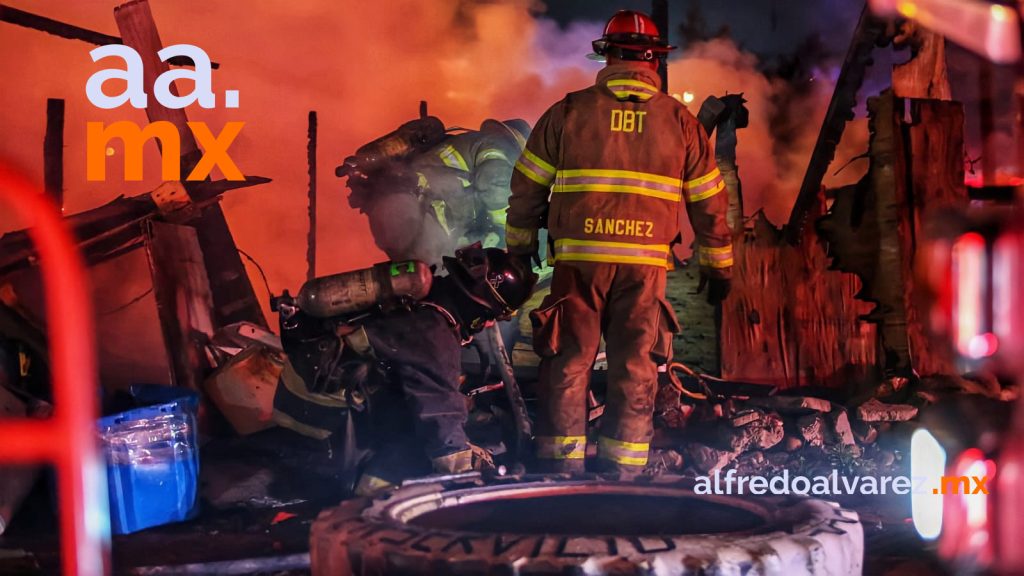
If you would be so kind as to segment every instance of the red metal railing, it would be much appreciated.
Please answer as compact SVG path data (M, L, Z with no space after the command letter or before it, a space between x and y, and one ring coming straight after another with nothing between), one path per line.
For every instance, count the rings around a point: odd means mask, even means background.
M96 576L107 573L109 565L109 520L105 468L99 449L95 429L98 387L92 308L84 266L72 237L49 198L8 167L0 165L0 204L8 206L30 227L28 233L39 253L49 331L54 412L49 420L0 420L0 463L52 463L57 469L62 562L65 575Z

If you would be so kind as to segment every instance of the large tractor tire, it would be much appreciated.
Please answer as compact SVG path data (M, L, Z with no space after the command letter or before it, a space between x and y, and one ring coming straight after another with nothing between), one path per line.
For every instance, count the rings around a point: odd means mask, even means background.
M315 576L474 574L500 575L599 574L782 576L815 575L841 576L862 574L863 532L856 513L825 501L798 497L752 497L697 495L678 482L622 483L593 479L545 480L456 487L437 484L410 486L379 498L351 500L321 513L311 532L311 566Z

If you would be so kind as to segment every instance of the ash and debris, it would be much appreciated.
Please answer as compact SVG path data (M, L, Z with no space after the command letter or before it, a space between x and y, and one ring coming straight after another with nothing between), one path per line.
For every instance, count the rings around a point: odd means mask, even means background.
M740 475L772 476L786 470L792 475L827 476L834 470L845 476L908 475L909 463L907 459L911 433L919 427L918 414L927 406L969 396L988 402L1008 403L1017 397L1017 388L994 388L993 380L980 376L974 379L925 379L912 383L907 378L893 378L880 383L876 395L866 399L839 401L802 394L797 389L769 396L733 396L716 399L692 398L693 392L684 393L667 381L662 383L656 400L655 429L648 474L672 473L697 477L734 468Z

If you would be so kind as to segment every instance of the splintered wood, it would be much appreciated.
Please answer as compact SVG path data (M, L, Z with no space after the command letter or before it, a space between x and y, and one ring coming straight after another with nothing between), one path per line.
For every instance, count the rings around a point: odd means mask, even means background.
M724 379L774 385L781 389L812 385L843 387L852 381L868 379L876 369L875 327L859 320L859 316L869 311L870 305L853 299L861 285L853 275L830 271L824 247L810 226L799 245L790 245L763 215L757 215L753 231L735 244L734 290L724 304L720 337L721 372Z
M825 215L823 194L819 194L812 221L795 246L783 241L780 232L761 215L743 240L737 242L733 294L725 303L720 339L722 376L727 379L776 385L781 388L824 385L850 393L884 375L929 375L956 374L956 368L942 349L931 344L921 306L927 297L914 279L913 269L926 219L936 210L967 207L963 167L963 110L959 102L898 99L888 92L869 100L871 123L870 168L860 183L831 191L834 200Z

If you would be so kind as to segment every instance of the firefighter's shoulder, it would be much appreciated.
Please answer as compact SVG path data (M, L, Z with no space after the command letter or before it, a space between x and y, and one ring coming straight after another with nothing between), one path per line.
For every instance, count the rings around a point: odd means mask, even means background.
M671 100L674 104L674 109L680 120L680 125L683 127L684 131L688 131L692 129L698 129L703 132L703 128L694 114L690 111L688 107L674 97L665 95L667 100Z

